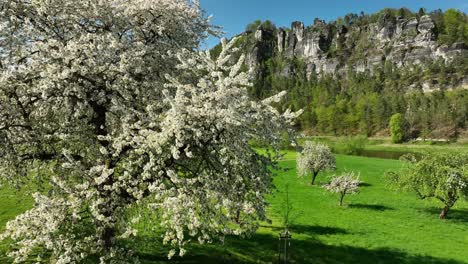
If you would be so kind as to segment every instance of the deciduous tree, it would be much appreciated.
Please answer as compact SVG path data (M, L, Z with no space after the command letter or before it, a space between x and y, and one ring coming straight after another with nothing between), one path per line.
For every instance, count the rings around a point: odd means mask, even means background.
M330 183L324 186L325 189L329 191L334 193L338 193L340 195L339 204L341 206L343 205L343 201L345 196L348 194L356 194L359 190L359 186L360 182L359 178L354 176L354 173L350 172L352 173L346 173L340 176L337 176L333 177Z
M394 143L402 143L404 138L404 123L403 116L399 113L393 115L392 116L389 123L391 138L391 142Z
M440 219L445 219L449 211L461 197L468 197L468 154L464 153L446 153L442 154L434 153L424 155L419 161L413 156L404 156L405 166L401 171L388 173L390 182L394 184L400 189L414 191L421 199L434 198L442 202L444 207L440 214Z
M297 171L300 176L307 176L312 174L312 178L311 183L313 185L317 176L320 171L336 168L336 163L335 158L332 153L330 149L327 145L321 143L317 143L310 141L306 141L304 145L303 150L298 154L297 159Z
M103 263L122 261L126 264L130 250L124 250L120 241L136 235L135 225L139 215L129 215L126 209L144 204L157 215L157 224L165 230L164 242L175 248L168 255L185 254L184 245L189 241L210 242L229 234L241 234L255 230L257 220L264 218L264 196L270 185L271 159L258 153L248 145L249 140L260 139L275 145L283 128L297 114L288 112L281 114L269 104L279 100L284 93L260 102L248 100L248 73L240 71L244 58L234 65L230 64L233 42L223 42L223 50L217 60L212 60L207 52L195 53L199 43L211 29L209 23L196 2L183 0L76 1L72 0L2 1L0 7L0 179L20 187L32 183L40 183L47 191L34 192L35 206L8 223L2 238L11 238L16 243L10 255L17 263L26 260L33 251L46 252L58 263L74 263L97 257Z

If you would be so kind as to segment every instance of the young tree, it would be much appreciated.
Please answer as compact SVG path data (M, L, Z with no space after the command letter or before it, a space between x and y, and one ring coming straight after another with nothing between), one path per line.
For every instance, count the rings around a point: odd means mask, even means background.
M343 204L344 197L348 194L356 194L359 190L359 186L360 182L359 177L355 177L353 172L349 173L346 173L340 176L334 176L330 183L324 186L325 189L329 191L334 193L338 193L340 196L339 205L342 206Z
M420 160L416 160L413 156L404 157L405 165L404 169L398 172L390 172L388 175L390 182L401 189L414 191L421 199L432 198L436 198L445 205L439 216L442 220L446 218L451 207L453 207L457 200L464 196L468 197L468 154L464 153L446 153L442 154L434 153L423 155Z
M157 224L165 230L164 241L174 248L169 254L185 254L184 245L189 241L210 242L227 234L241 234L255 230L257 220L264 218L264 195L269 190L272 160L251 148L248 141L257 139L276 144L284 126L290 124L296 113L278 113L270 104L279 100L284 93L258 102L247 99L248 73L242 72L243 56L235 66L229 65L233 42L223 42L223 49L217 60L212 60L208 53L195 53L198 43L211 28L196 2L183 0L76 1L70 0L53 1L10 1L2 3L0 9L0 159L0 180L22 187L32 182L42 183L47 191L34 192L35 206L8 223L2 238L11 238L16 243L10 255L17 263L26 260L31 253L41 249L58 263L86 262L88 258L99 258L102 263L128 262L124 259L131 251L122 249L120 240L137 235L132 222L127 216L127 208L144 204L159 217Z
M293 222L294 214L294 208L291 200L289 194L289 184L286 184L285 188L284 195L279 213L280 214L282 219L282 223L285 229L285 230L289 230L291 223L292 220Z
M262 23L262 21L260 20L256 20L246 26L245 31L248 32L254 32L259 28Z
M391 140L392 143L402 143L404 138L404 123L403 116L399 113L392 115L389 124L390 128Z
M297 159L297 171L300 176L306 176L312 173L312 177L311 184L313 185L317 176L319 172L325 170L332 169L332 170L336 168L336 163L335 158L332 153L329 147L324 144L320 143L310 142L312 141L306 141L303 148L302 152L298 154Z
M426 13L426 12L425 8L421 7L418 11L418 16L419 18L425 15Z

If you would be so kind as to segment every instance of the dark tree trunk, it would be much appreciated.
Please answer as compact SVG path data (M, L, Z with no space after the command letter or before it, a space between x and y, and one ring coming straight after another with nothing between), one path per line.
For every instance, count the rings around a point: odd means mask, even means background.
M341 195L339 205L342 206L343 205L343 201L345 196L345 194L341 193Z
M106 249L110 249L113 246L114 238L115 233L113 228L109 227L107 227L104 229L103 236L104 244Z
M240 210L237 210L236 215L235 223L238 224L240 223Z
M313 174L312 178L311 185L314 185L315 180L318 174L319 173L314 171Z
M450 208L451 207L445 206L441 212L439 216L440 219L446 219L447 216Z
M91 102L91 106L94 112L93 116L90 122L94 127L94 132L96 136L101 135L99 136L104 136L108 135L108 133L106 125L106 116L108 111L106 106L99 104L96 102ZM108 147L109 143L110 142L104 141L100 141L101 145L105 147Z

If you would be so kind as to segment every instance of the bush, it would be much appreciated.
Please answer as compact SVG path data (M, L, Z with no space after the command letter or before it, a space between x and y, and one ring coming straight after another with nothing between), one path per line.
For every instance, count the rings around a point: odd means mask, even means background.
M391 142L394 143L402 143L404 139L404 131L403 133L404 123L403 116L399 113L392 115L389 125L390 126Z
M358 155L362 154L363 151L368 142L368 138L365 136L360 135L360 136L349 137L345 139L343 143L344 147L344 154L353 155Z

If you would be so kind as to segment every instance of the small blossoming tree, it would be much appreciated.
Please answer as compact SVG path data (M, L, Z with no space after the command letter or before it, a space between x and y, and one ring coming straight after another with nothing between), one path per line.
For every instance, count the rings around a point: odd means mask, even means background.
M311 183L313 185L317 176L320 171L327 170L332 170L336 168L336 163L335 158L332 153L329 147L325 144L306 141L303 148L302 152L298 154L297 159L297 171L300 176L307 176L312 174L312 178Z
M325 189L329 191L334 193L338 193L340 195L339 204L341 206L343 205L343 201L345 196L348 194L356 194L359 190L359 186L360 182L359 177L355 177L353 172L350 173L346 173L340 176L337 176L333 177L330 183L324 186Z
M249 141L256 139L276 145L283 131L299 113L280 113L269 104L279 101L284 93L260 102L252 101L248 98L249 74L241 71L243 57L232 66L233 42L223 42L223 50L217 60L211 60L209 53L194 51L210 29L210 25L195 1L178 0L78 1L73 0L25 1L2 1L0 10L0 181L20 187L34 183L45 187L34 192L35 206L8 223L1 238L11 238L15 244L10 255L17 262L25 261L33 252L46 252L58 263L80 263L96 257L103 263L127 262L129 250L124 250L120 241L137 235L134 225L138 222L138 215L128 215L128 209L144 205L157 215L157 224L165 231L163 241L174 248L169 255L184 254L187 241L211 242L228 234L243 234L254 231L258 220L265 219L264 196L270 188L272 159L258 153L250 147Z
M468 153L433 153L424 155L419 160L411 155L403 157L404 167L401 171L386 173L390 182L400 189L413 191L422 199L434 198L445 204L439 216L442 220L446 218L451 207L453 207L458 200L463 197L468 197Z

